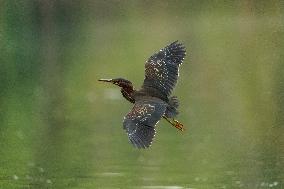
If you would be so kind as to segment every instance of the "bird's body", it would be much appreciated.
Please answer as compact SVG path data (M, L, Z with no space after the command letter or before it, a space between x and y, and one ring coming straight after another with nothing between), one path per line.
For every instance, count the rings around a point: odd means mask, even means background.
M135 105L130 112L124 117L123 126L127 133L130 141L136 148L146 148L150 146L155 134L155 126L159 120L163 117L176 128L183 130L183 125L173 118L179 114L177 110L179 105L177 97L171 95L171 93L176 84L179 73L179 67L182 63L185 56L185 48L182 44L175 41L150 57L145 65L145 77L144 82L140 90L135 90L131 82L123 78L111 79L100 79L100 81L110 82L121 87L121 92L124 98Z

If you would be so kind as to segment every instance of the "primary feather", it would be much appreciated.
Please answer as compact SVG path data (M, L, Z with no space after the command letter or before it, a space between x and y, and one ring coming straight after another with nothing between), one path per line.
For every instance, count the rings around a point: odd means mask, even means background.
M150 57L145 65L145 77L144 82L142 86L142 90L149 92L154 96L158 97L164 100L168 100L169 96L170 96L172 91L176 84L179 74L179 67L182 63L186 54L185 46L177 41L175 41Z

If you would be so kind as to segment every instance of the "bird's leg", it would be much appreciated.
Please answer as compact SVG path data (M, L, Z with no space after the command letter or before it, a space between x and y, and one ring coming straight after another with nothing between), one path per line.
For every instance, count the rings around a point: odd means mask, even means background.
M164 116L162 117L167 120L170 124L181 131L184 131L185 130L183 124L174 119L170 120L170 119Z

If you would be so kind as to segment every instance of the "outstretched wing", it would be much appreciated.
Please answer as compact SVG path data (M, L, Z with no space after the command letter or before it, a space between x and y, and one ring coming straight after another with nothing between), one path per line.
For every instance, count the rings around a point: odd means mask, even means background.
M163 99L167 99L170 96L171 92L175 86L178 78L179 72L179 67L182 63L186 54L185 46L177 41L175 41L150 57L145 65L145 77L144 82L141 89L146 91L154 96L159 97Z
M135 147L140 148L146 148L150 146L155 135L155 126L161 118L164 113L166 109L166 103L161 100L157 98L151 97L146 97L146 99L136 99L134 106L130 112L124 117L123 126L124 130L126 130L128 136L130 141Z

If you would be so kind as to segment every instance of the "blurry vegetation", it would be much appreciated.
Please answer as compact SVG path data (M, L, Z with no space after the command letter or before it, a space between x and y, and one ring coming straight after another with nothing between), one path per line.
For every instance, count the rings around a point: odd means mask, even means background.
M284 3L280 1L147 1L108 1L0 0L0 178L0 188L102 188L144 186L178 186L192 188L284 188L284 44ZM158 124L156 139L150 149L142 151L134 149L128 144L127 137L122 129L122 119L132 106L119 96L119 90L109 85L105 86L97 82L97 78L125 77L134 82L137 89L141 84L144 76L144 63L151 54L177 38L187 46L187 57L181 68L179 84L173 94L179 96L181 103L179 119L187 126L187 133L181 134L162 121Z

